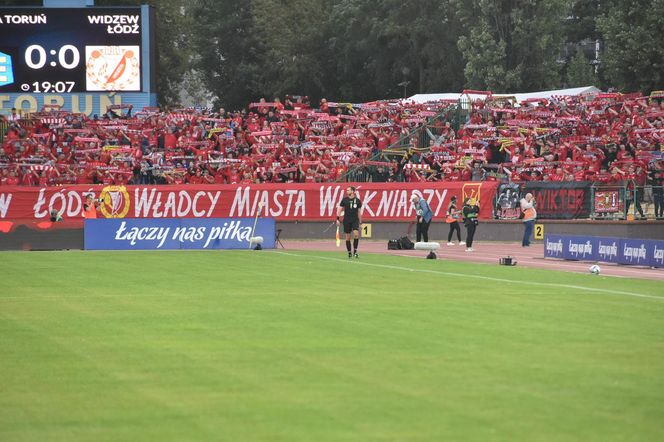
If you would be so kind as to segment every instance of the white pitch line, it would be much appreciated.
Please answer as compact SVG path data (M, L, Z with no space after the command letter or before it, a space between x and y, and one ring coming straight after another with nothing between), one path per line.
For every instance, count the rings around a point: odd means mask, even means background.
M564 288L619 295L642 298L656 299L664 302L664 297L631 292L580 286L568 284L547 283L531 281L515 280L470 274L423 269L414 269L410 268L384 264L369 263L361 261L326 257L314 255L303 255L292 253L279 251L275 251L275 253L298 257L307 258L313 257L324 260L349 263L382 268L412 272L436 274L439 275L478 279L499 282L559 288Z
M606 265L601 276L613 278L636 278L641 275L652 276L654 271L660 271L662 270L631 268L627 267L619 267ZM545 261L545 258L541 258L543 262L535 262L536 265L530 264L525 264L524 267L534 268L542 270L553 268L559 268L563 271L579 274L587 274L587 271L579 270L575 268L580 264L591 262L571 261L557 261L553 260ZM445 255L441 253L439 256L444 259L454 260L466 263L480 262L489 264L494 263L500 257L480 257L474 256L473 259L463 259L468 256ZM396 256L421 259L422 255L392 253L390 256ZM618 275L609 273L614 269L619 269L627 273L624 275ZM529 257L511 257L519 259L529 259ZM642 278L644 279L655 280L648 278Z

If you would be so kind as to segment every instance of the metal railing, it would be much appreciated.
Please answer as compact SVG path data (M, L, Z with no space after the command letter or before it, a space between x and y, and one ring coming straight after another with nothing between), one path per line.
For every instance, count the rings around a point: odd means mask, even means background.
M376 151L370 156L369 161L384 161L386 164L396 158L401 159L408 154L410 149L424 154L429 151L430 141L441 134L435 123L439 121L443 123L450 122L452 127L455 131L466 121L462 121L467 112L462 109L463 103L460 99L457 104L449 106L428 120L414 131L401 136L399 140L381 151ZM369 165L358 165L351 168L336 180L342 182L357 182L384 181L383 177L389 175L379 170L379 166ZM392 178L396 181L403 181L403 175L400 169Z
M591 190L591 219L627 220L664 219L664 186L652 185L634 186L627 183L620 185L592 185Z
M8 121L3 118L4 119L0 119L0 143L3 143L5 139L6 135L9 125Z

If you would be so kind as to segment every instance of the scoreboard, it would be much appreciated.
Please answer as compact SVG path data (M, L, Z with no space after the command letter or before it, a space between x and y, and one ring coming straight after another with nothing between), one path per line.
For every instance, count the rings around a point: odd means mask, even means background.
M0 8L0 100L3 110L13 107L29 108L61 101L64 108L70 107L72 101L81 102L92 99L101 105L102 101L114 104L137 101L152 106L156 100L152 86L154 77L152 40L154 11L148 6L135 7L35 8ZM94 113L104 113L104 108L96 109ZM20 98L19 106L15 106L15 101ZM69 94L82 94L75 98Z

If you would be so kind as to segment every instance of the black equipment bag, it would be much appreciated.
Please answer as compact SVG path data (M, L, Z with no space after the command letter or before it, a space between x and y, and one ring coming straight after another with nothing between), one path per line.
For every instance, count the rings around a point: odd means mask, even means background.
M399 239L401 246L402 249L406 250L410 250L414 249L414 243L406 236L404 236Z
M400 240L398 239L393 239L388 241L388 247L387 245L388 250L400 250L401 248Z

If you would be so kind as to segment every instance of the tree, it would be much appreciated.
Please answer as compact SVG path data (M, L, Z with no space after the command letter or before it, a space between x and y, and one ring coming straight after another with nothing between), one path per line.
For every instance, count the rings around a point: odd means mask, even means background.
M595 76L594 67L590 64L590 60L585 55L581 49L578 49L576 54L570 60L567 71L567 85L570 87L580 87L594 85L596 84L598 80L596 74Z
M408 83L406 90L422 92L459 89L463 83L462 71L463 61L456 44L460 26L449 0L342 0L334 3L331 13L329 46L335 62L330 69L340 79L338 89L341 95L355 100L399 97L403 92L401 84Z
M196 54L192 61L194 67L202 73L205 85L215 96L215 105L235 109L245 106L247 102L258 98L262 93L260 86L261 64L265 51L256 35L255 21L252 12L252 0L237 2L229 0L198 0L193 2L191 9L193 24L192 39L196 49Z
M568 42L576 43L586 39L594 41L601 37L596 27L596 20L600 13L601 0L576 0L571 3L570 13L565 19L564 31Z
M458 45L466 62L465 74L468 87L483 89L487 88L504 92L512 89L530 91L552 88L559 85L559 68L556 62L563 39L563 20L568 4L567 0L455 0L454 4L458 12L460 20L467 32L459 37Z
M502 40L496 41L489 29L474 26L468 36L460 36L458 46L466 62L464 70L467 86L474 89L505 90L517 85L520 76L516 70L508 71L506 67L506 43Z
M329 21L329 32L327 40L330 61L328 71L336 81L328 81L329 89L333 95L344 101L364 101L393 95L397 89L395 85L387 85L385 80L377 81L377 77L392 77L384 72L389 70L389 63L386 59L386 49L380 46L377 37L377 31L381 1L372 0L366 1L358 0L337 0L332 5Z
M660 89L664 84L664 35L662 31L662 17L664 17L664 0L636 0L628 2L612 0L603 3L604 11L597 21L597 25L605 44L605 52L602 58L602 67L608 84L624 91L640 91L646 93L656 89Z
M436 91L446 88L457 91L463 82L461 71L463 64L456 42L460 27L456 17L452 12L449 1L391 0L382 2L385 8L384 18L378 27L379 41L383 41L395 56L392 62L392 72L397 75L392 81L401 77L411 77L416 92Z
M322 96L327 90L325 71L328 63L329 53L326 49L326 32L329 21L329 2L324 0L292 0L285 2L270 0L255 0L252 4L252 12L255 22L255 34L265 52L258 79L261 91L267 95L284 95L288 93L305 93L318 97Z

